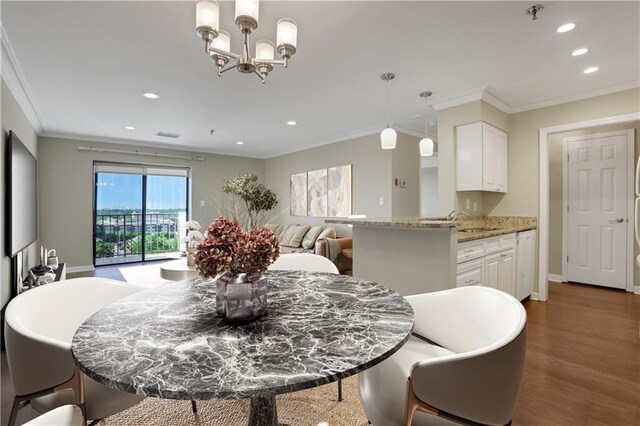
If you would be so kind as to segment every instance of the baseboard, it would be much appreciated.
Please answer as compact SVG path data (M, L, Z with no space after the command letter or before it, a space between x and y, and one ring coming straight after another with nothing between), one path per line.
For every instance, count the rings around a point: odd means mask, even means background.
M640 286L634 286L633 289L633 293L637 295L640 295Z
M563 279L562 275L550 274L548 274L548 281L563 283Z
M79 266L67 267L66 273L70 273L89 272L94 271L95 269L93 265L87 265L83 266Z
M537 292L533 292L530 296L530 300L534 300L539 301L539 296Z

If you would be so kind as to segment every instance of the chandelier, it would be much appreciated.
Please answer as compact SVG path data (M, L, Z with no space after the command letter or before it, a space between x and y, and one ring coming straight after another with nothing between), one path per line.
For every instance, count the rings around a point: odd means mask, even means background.
M432 95L432 91L425 91L420 93L419 92L419 96L425 99L425 137L420 141L419 146L421 156L434 156L434 141L429 137L428 130L428 98Z
M205 51L217 67L219 76L229 70L234 68L243 73L250 74L254 73L265 83L267 75L273 70L274 65L281 65L287 68L289 60L296 51L297 43L297 23L290 19L280 19L277 23L277 43L275 49L283 60L274 60L274 44L268 40L260 40L256 43L255 52L255 58L251 56L249 45L249 36L258 26L259 0L235 0L235 22L243 35L243 49L242 54L236 54L230 51L231 38L229 33L220 29L219 24L220 11L218 2L214 0L201 0L196 3L196 32L205 44Z

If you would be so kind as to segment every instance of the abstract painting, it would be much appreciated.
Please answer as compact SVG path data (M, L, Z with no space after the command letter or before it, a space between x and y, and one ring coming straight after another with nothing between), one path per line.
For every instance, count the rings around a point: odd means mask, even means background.
M327 169L319 169L321 170L308 171L307 176L308 194L307 198L308 206L308 215L310 216L327 217Z
M342 166L332 167L328 168L328 204L328 217L348 217L351 213L352 203L351 188L352 190L351 165L344 165Z
M302 173L292 174L290 182L290 202L291 200L290 213L293 216L307 216L307 173Z

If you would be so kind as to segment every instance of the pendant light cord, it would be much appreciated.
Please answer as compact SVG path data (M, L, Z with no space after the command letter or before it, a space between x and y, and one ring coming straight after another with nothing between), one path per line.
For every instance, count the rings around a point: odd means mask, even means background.
M386 80L387 84L387 127L390 127L390 118L389 99L389 79Z
M425 137L429 138L428 129L428 106L427 97L425 97Z

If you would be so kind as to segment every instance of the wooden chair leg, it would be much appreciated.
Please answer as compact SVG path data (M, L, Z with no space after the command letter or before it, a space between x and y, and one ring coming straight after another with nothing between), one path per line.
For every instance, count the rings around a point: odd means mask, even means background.
M412 383L410 378L408 378L407 383L406 400L404 420L404 426L411 426L412 424L413 417L416 411L417 410L428 413L433 415L438 416L439 412L438 410L428 405L419 399L415 394L413 388Z
M343 401L342 382L342 381L340 378L338 381L338 401L341 402Z

